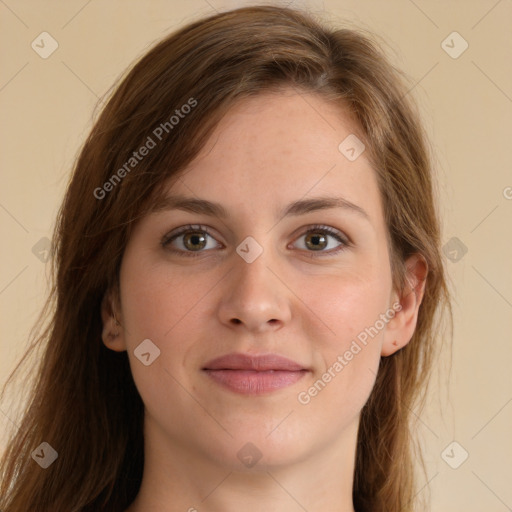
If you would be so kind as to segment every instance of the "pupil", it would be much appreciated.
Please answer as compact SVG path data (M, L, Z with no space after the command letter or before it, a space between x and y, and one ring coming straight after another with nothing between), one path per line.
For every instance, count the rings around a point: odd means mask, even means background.
M321 234L320 235L316 234L317 235L310 235L306 243L308 244L308 241L314 240L312 247L313 249L317 250L317 249L325 247L325 236ZM318 245L318 244L321 239L322 246Z
M309 247L316 250L325 247L325 236L321 234L317 234L313 235L309 235L306 242ZM198 233L188 234L187 238L188 246L192 245L191 249L196 249L204 247L205 237L203 234ZM201 247L196 247L199 245Z
M193 234L189 234L189 235L186 240L191 242L191 244L186 244L194 246L189 248L195 249L204 247L205 237L201 234L195 233ZM201 245L198 248L197 245Z

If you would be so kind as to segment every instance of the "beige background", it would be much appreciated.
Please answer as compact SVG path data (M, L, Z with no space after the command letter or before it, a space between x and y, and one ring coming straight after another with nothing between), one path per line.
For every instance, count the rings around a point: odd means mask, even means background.
M421 415L419 432L426 451L427 475L418 492L431 492L432 511L499 512L512 509L512 435L512 339L512 151L512 2L508 0L437 1L411 0L378 1L334 0L288 3L330 13L332 20L349 21L377 33L389 46L390 58L411 77L415 86L410 93L418 100L436 151L441 194L444 244L456 236L468 249L458 262L446 261L456 299L454 348L450 385L443 369L425 413ZM0 0L0 73L1 151L0 224L3 236L0 284L1 338L0 381L2 385L27 345L27 337L46 294L44 237L49 237L75 155L88 132L96 103L117 77L136 58L142 55L148 46L178 26L209 13L251 3L219 0L171 1L115 0L30 1ZM47 30L60 46L48 59L42 59L31 47L31 43L42 32ZM454 60L440 45L455 30L470 44L467 50ZM0 403L0 433L16 420L12 403ZM456 470L446 464L460 461L464 450L470 455ZM441 455L454 439L459 444L445 457ZM446 256L459 257L462 253L450 246ZM31 249L39 246L38 257Z

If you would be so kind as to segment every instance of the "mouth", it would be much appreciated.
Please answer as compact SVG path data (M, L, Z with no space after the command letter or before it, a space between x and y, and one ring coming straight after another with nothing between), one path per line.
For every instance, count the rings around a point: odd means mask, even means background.
M309 369L294 361L275 354L259 355L259 356L240 353L233 353L215 359L206 364L202 370L216 383L236 393L247 395L256 395L268 393L282 389L292 385L302 379Z

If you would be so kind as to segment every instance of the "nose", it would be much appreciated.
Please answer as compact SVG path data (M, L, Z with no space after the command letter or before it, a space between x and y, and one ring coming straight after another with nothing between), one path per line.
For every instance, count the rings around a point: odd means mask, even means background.
M224 280L223 293L219 304L218 315L221 322L231 328L243 329L253 332L261 332L277 330L283 327L291 318L290 303L290 291L276 271L277 266L270 256L270 252L265 248L262 254L255 260L249 263L235 253L234 256L233 267Z

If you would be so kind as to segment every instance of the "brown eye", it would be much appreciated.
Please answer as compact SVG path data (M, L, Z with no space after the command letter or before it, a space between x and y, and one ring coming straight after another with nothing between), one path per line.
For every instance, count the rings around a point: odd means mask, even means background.
M206 236L201 232L189 232L183 235L183 243L184 247L192 251L203 249L206 245L207 241Z
M183 227L176 232L166 235L161 243L162 247L174 253L185 256L200 256L205 253L210 249L221 248L221 244L217 242L213 236L209 233L207 228L200 225L193 226L189 225ZM296 240L305 240L301 243L295 242L301 249L310 254L315 253L319 256L331 256L351 245L350 241L339 231L329 227L320 225L321 226L313 226Z
M325 235L313 232L308 232L305 239L305 243L308 248L315 250L321 250L326 247L328 243Z
M319 256L331 256L351 245L348 239L340 232L328 226L318 225L320 226L313 226L300 236L295 243L298 244L298 248L310 253L317 252ZM305 240L301 243L297 242L301 240ZM337 242L337 244L332 242Z
M210 249L219 248L219 245L205 227L201 226L191 226L189 225L182 228L176 232L166 235L161 243L162 247L174 253L186 256L199 256Z

